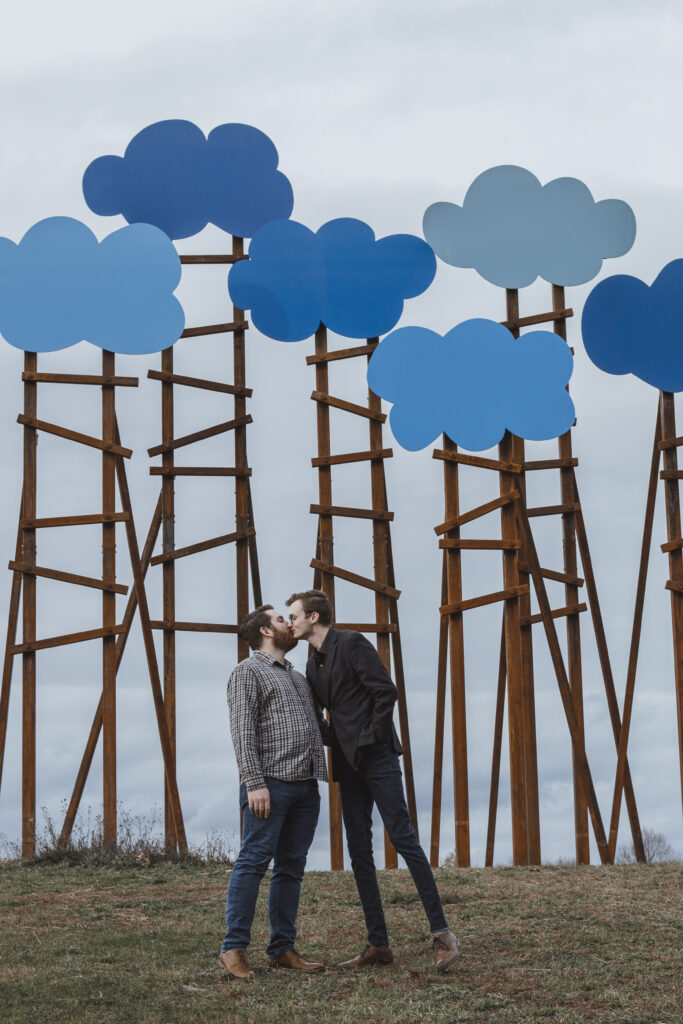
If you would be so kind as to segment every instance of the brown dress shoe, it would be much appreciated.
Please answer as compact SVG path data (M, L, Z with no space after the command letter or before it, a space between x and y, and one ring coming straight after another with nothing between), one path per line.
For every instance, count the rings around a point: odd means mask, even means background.
M449 931L443 931L434 936L433 944L436 954L436 967L437 971L444 971L451 967L459 955L460 947L459 941L455 935Z
M390 947L377 947L370 944L367 944L362 952L354 958L337 965L341 968L355 969L375 965L387 965L393 963L394 958Z
M270 967L279 968L283 968L307 972L315 972L324 970L324 964L310 961L303 957L294 949L290 949L277 957L269 958L268 963Z
M220 954L219 962L230 977L240 980L248 981L254 979L254 972L249 969L245 950L241 949L230 949Z

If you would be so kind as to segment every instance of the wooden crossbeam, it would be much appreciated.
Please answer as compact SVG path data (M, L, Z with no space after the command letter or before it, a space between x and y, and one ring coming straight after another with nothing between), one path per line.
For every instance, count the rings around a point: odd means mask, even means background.
M189 622L183 622L175 620L150 620L151 628L157 630L180 631L210 633L239 634L239 625L209 623Z
M683 446L683 437L678 436L662 440L660 440L657 445L658 449L662 451L672 448Z
M201 389L243 397L252 397L253 389L205 379L181 375L169 372L149 370L147 375L149 379Z
M17 571L26 575L42 577L58 581L71 583L112 593L126 595L129 589L127 586L111 583L98 579L47 568L23 562L10 561L8 567L11 571Z
M571 513L580 511L581 507L578 502L567 502L567 503L555 505L532 508L527 509L527 516L531 518Z
M540 574L543 578L562 583L568 586L579 587L583 587L586 581L581 577L567 573L545 569L540 569ZM531 573L531 566L523 561L519 561L518 566L519 570L526 573Z
M90 640L114 636L126 632L126 626L121 625L101 628L70 634L15 645L9 649L12 654L28 653Z
M107 522L126 522L129 518L126 512L118 513L105 513L69 516L39 518L30 520L22 519L20 525L22 529L50 528L96 524L101 524Z
M253 474L251 468L219 467L179 467L174 465L169 467L150 467L149 471L150 475L166 477L186 476L201 477L234 477L238 478L249 477Z
M313 391L310 398L315 401L353 414L371 420L381 423L385 422L387 418L386 414L368 408L324 393L319 391Z
M401 591L386 584L376 582L376 581L337 567L330 563L317 559L313 559L310 563L310 567L339 578L396 599L400 596Z
M659 477L662 480L679 480L683 479L683 470L679 469L660 470Z
M102 451L128 458L132 456L132 450L123 447L67 428L28 416L21 414L17 418L17 422L26 426L62 437Z
M588 609L586 603L580 603L556 609L550 613L553 619L564 617L584 612ZM532 625L544 621L542 613L529 616L520 617L520 625Z
M340 623L336 622L334 627L338 630L351 630L363 633L398 633L398 627L396 623Z
M156 556L152 558L150 564L155 565L166 563L193 554L208 550L254 536L256 531L252 528L247 528L225 535L219 536L199 543L181 548Z
M359 452L346 453L338 455L320 456L311 459L311 463L313 467L322 467L334 465L345 464L378 459L384 459L393 457L393 451L390 447L389 449L376 449Z
M519 318L513 318L501 322L501 325L511 329L570 318L574 316L572 308L564 308L566 309L552 311L548 313L537 314Z
M310 504L310 512L313 514L365 519L388 521L394 521L394 513L389 511L327 505Z
M306 361L307 365L312 365L372 354L378 344L374 343L337 350L315 355L306 356Z
M445 549L468 550L521 550L521 542L517 540L503 541L505 540L473 539L467 539L458 538L454 539L443 539L439 541L439 549Z
M456 614L479 607L505 600L516 598L529 592L529 585L520 585L505 590L471 599L441 606L439 612L441 616Z
M140 378L134 377L106 376L100 375L62 374L31 371L23 371L21 379L25 381L51 383L63 383L85 385L129 387L138 387Z
M500 472L517 473L521 473L523 468L521 464L517 463L511 463L499 460L489 459L476 456L466 455L459 452L449 451L441 449L437 449L432 452L432 457L439 460L454 462L460 464L489 469Z
M183 338L212 335L220 333L231 333L248 328L248 322L244 321L239 323L232 322L184 329L180 337Z
M683 581L668 580L665 585L665 589L679 593L683 593Z
M660 546L661 551L665 553L670 551L679 550L683 548L683 538L677 538L661 545Z
M523 464L524 471L531 471L552 469L573 468L579 466L579 460L575 457L567 457L553 459L525 461Z
M208 254L204 255L194 254L178 255L182 265L213 264L232 264L250 258L245 254Z
M170 441L162 443L149 449L147 454L151 457L173 451L196 442L216 436L253 422L251 415L243 415L208 428L203 429Z
M491 512L507 505L519 498L519 492L514 489L506 494L479 506L467 512L452 518L434 528L434 531L438 536L442 534L486 515Z

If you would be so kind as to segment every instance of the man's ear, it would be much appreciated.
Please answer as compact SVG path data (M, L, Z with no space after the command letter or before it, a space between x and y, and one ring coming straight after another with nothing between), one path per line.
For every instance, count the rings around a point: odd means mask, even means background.
M260 626L260 632L262 636L270 638L272 637L272 630L268 627Z
M319 613L316 611L312 611L310 614L312 624L314 624L318 623L319 619Z

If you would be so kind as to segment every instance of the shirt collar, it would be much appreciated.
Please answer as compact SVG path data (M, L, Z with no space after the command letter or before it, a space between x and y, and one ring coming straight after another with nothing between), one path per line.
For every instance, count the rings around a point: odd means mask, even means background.
M285 658L283 663L280 662L272 656L261 650L256 650L253 654L254 657L259 657L265 660L272 665L274 665L288 669L288 670L292 668L292 664L289 660Z

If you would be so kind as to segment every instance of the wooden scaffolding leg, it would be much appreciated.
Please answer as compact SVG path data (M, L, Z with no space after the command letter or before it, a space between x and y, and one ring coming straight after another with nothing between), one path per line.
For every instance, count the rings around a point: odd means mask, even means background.
M446 691L446 680L448 665L448 616L440 616L439 641L437 671L434 759L434 772L432 796L431 821L430 862L432 867L439 867L441 809L442 805L443 752L444 748ZM446 568L446 552L444 551L442 562L441 607L448 603Z
M526 557L529 561L537 599L569 729L576 761L579 767L580 775L602 864L610 863L609 851L584 745L583 735L578 722L568 677L563 658L537 553L526 510L520 503L515 502L515 511Z
M36 651L23 651L22 656L22 856L29 859L35 855L36 825ZM37 494L37 429L24 424L23 501L22 519L33 521L36 517ZM30 643L36 640L36 576L25 574L22 591L23 644ZM37 383L33 380L24 380L24 415L30 420L37 419ZM23 558L27 564L36 565L36 530L32 527L23 529L22 534ZM37 354L25 353L24 367L27 374L37 372Z
M10 697L14 658L11 649L15 644L19 613L22 581L22 573L16 569L13 573L8 614L5 651L3 665L2 682L0 690L0 792L2 786L2 782ZM23 491L19 511L17 537L15 549L15 562L22 562L22 533Z
M674 396L671 392L661 392L661 425L663 457L663 468L662 477L665 482L665 498L669 567L669 579L665 587L671 591L671 605L674 651L674 668L681 793L683 799L683 560L679 482L682 473L678 469L677 446L671 442L676 440L676 426Z
M448 614L452 742L455 827L455 860L458 867L470 867L470 836L468 767L463 619L462 611ZM447 548L446 553L447 605L462 602L462 577L461 556L459 548ZM459 488L458 463L446 459L444 463L445 521L455 519L459 514ZM457 452L457 446L444 434L444 449L448 452ZM449 539L459 539L460 529L456 527L446 533Z
M105 849L115 849L117 841L116 737L116 636L103 637L103 676L103 841ZM113 515L116 510L115 494L116 486L116 458L111 452L102 451L102 515ZM103 522L102 527L102 578L105 583L115 584L116 522ZM104 384L102 388L102 440L108 444L116 444L115 405L115 386ZM116 595L111 591L102 591L102 624L104 628L116 625ZM102 376L112 378L115 374L115 355L104 350L102 357Z
M103 699L101 694L93 720L66 814L59 840L59 846L64 848L68 845L102 727L103 713ZM162 497L160 493L143 550L140 563L143 583L146 575L161 525L162 513ZM126 610L122 622L125 630L117 637L116 654L116 665L117 673L123 656L137 608L137 589L133 588L130 594Z
M249 540L245 537L236 540L236 582L237 624L249 613ZM236 532L246 530L252 526L249 505L250 494L248 477L238 475L235 479L236 523ZM245 330L242 326L233 332L234 374L234 385L239 388L246 388ZM248 466L247 453L247 425L236 426L234 433L235 467L246 470ZM235 394L234 407L236 420L246 416L246 398L240 394ZM249 656L249 648L247 642L238 634L238 659L241 660ZM233 237L233 257L238 260L243 254L243 238ZM245 320L244 312L237 307L233 307L234 312L233 317L235 324L243 324Z
M506 662L506 649L505 610L502 619L499 665L494 731L488 817L485 862L485 867L492 867L493 865L499 786L501 755L503 731L507 671Z
M176 634L174 626L176 619L175 578L175 561L171 559L163 562L162 571L163 665L163 698L167 728L169 733L173 760L175 765L176 735ZM173 447L169 447L162 452L162 468L170 471L162 477L161 491L162 525L162 553L169 554L175 550L175 478L172 474L175 459ZM161 384L161 422L162 444L171 446L174 436L174 381L166 377ZM175 834L171 796L166 780L164 786L164 816L166 849L171 854L175 848ZM161 352L161 370L163 375L172 375L174 371L174 352L172 346Z
M662 402L660 393L655 428L642 540L638 580L637 585L623 708L621 721L615 731L615 739L617 743L617 763L609 835L609 847L612 860L615 856L620 814L622 790L626 798L636 859L643 863L646 858L627 757L627 752L640 643L645 595L651 547L661 454L659 445L661 438L661 408ZM585 570L586 560L582 551L581 555ZM616 716L611 715L614 729ZM581 543L581 531L578 536ZM617 722L619 717L617 708Z
M330 774L329 795L331 864L332 870L344 870L343 848L341 806L338 784L331 780L331 758L328 753L328 766ZM331 515L321 514L319 518L319 558L325 563L334 564L333 520ZM330 457L330 436L329 407L319 401L316 405L317 419L318 458ZM319 505L332 507L331 468L329 464L318 466ZM334 576L326 572L320 572L320 588L327 596L331 602L334 618L335 600L335 583ZM326 361L316 362L316 391L328 394L328 365ZM323 356L327 354L327 330L322 324L315 333L315 356Z

